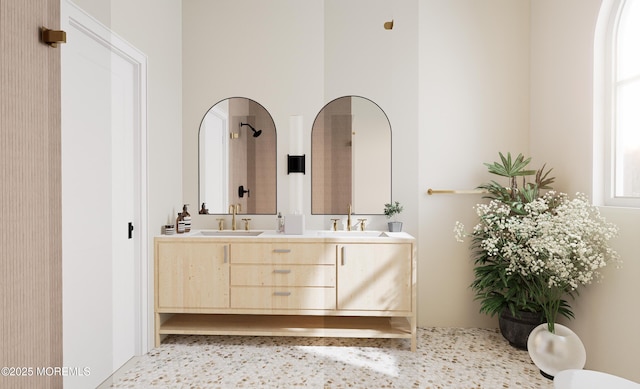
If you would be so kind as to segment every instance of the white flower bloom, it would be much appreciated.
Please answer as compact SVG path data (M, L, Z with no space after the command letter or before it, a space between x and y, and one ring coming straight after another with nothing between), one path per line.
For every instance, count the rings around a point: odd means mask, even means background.
M508 263L508 274L519 273L524 276L531 275L548 274L548 285L570 291L587 284L600 277L600 270L609 262L619 262L618 254L608 246L608 241L617 235L617 228L602 217L596 207L590 204L586 195L579 193L571 200L566 194L550 191L542 196L524 205L524 215L511 215L511 207L497 200L493 200L487 204L478 204L475 209L480 221L473 229L472 237L481 239L478 245L488 256L504 258ZM456 239L462 241L464 226L460 223L455 224Z

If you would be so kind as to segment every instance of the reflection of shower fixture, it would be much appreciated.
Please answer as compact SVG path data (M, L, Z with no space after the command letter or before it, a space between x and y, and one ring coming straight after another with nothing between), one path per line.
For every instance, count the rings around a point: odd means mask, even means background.
M245 193L247 193L247 197L250 197L250 191L249 189L245 189L243 185L240 185L238 188L238 196L241 198L243 198Z
M253 132L253 137L256 138L260 136L262 132L262 130L257 130L252 126L248 123L240 123L240 127L244 126L248 126Z

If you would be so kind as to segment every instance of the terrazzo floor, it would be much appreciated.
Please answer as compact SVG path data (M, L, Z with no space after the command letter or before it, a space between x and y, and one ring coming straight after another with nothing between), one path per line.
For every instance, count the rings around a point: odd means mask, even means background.
M220 336L169 336L161 345L139 359L113 382L112 388L355 388L546 388L553 388L553 382L542 377L526 351L518 350L510 346L497 330L449 328L418 328L418 350L414 353L409 351L409 341L402 339L354 339Z

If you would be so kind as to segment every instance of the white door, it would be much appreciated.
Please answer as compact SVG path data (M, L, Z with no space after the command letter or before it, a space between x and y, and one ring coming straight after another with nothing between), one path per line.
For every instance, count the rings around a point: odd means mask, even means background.
M142 351L144 303L142 289L143 258L141 251L143 225L142 208L143 157L140 153L145 112L140 61L145 61L144 56L69 2L62 1L62 29L67 32L67 43L62 46L62 181L63 247L63 366L90 370L88 375L71 375L64 378L64 388L83 388L96 387L131 358Z

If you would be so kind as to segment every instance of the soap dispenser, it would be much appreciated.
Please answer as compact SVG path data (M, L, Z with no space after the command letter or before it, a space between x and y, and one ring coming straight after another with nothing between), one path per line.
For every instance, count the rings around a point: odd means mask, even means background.
M190 232L191 228L191 217L187 209L188 204L184 204L183 206L182 219L184 222L184 232Z
M181 234L185 232L185 224L184 222L182 213L179 212L176 221L176 232L179 234Z

